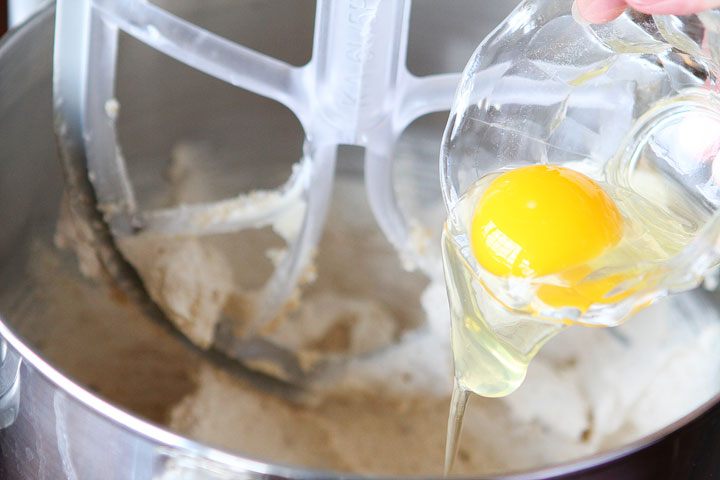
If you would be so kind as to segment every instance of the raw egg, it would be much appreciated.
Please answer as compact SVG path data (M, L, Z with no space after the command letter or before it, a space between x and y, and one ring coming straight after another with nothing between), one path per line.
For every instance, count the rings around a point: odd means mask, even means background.
M561 272L583 264L597 257L617 244L623 236L623 218L614 201L595 181L580 173L565 167L546 165L532 165L504 172L492 181L482 195L473 214L470 234L472 250L480 265L490 273L500 276L536 277Z

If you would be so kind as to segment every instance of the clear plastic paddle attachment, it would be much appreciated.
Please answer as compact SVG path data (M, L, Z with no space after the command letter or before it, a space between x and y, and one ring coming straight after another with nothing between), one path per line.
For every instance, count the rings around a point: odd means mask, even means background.
M73 210L87 221L86 236L110 276L128 283L134 272L123 260L130 260L153 300L183 333L202 348L214 347L234 358L244 360L270 355L281 377L304 374L292 354L269 343L263 334L296 298L296 290L308 273L322 231L333 182L337 145L348 144L365 147L365 180L370 205L384 233L401 252L422 262L409 243L409 225L396 204L391 176L393 150L398 136L409 123L427 113L449 109L459 74L415 77L405 67L410 1L372 0L361 3L341 0L318 0L312 61L298 68L237 44L186 21L149 2L138 0L59 0L57 7L54 66L54 100L57 130ZM277 190L213 202L145 210L138 205L116 133L115 75L118 37L122 31L177 60L211 76L283 104L295 114L306 134L304 153L287 182ZM192 305L163 291L152 279L178 265L184 269L194 262L212 262L187 250L180 261L155 268L165 250L158 246L152 255L135 254L148 242L160 245L173 239L205 236L271 226L286 242L284 250L274 257L275 269L250 307L239 335L238 325L224 317L208 298L198 296ZM197 282L217 282L219 275L209 275ZM205 321L195 321L198 311Z

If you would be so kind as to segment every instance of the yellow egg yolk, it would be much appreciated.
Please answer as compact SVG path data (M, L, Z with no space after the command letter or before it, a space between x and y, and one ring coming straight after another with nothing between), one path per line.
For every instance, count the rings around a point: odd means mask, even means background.
M623 218L611 197L595 182L583 174L564 167L544 165L532 165L505 172L492 181L481 197L473 214L470 234L472 249L480 265L489 272L499 276L535 277L561 272L592 260L618 243L623 233Z
M560 277L565 285L544 284L539 286L537 293L538 298L547 305L554 308L569 307L575 307L584 312L588 310L593 303L610 303L621 300L632 294L637 286L624 289L620 292L612 295L609 294L614 288L632 276L632 272L606 275L589 281L586 276L591 273L591 269L584 265L561 272Z

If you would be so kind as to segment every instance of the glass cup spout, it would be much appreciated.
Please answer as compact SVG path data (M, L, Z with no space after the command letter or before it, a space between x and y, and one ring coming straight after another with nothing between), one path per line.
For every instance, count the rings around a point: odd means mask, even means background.
M608 326L618 325L634 312L663 295L695 287L718 262L720 226L720 151L720 95L718 91L720 11L711 11L689 16L650 16L627 10L621 17L605 25L585 25L572 16L572 1L531 0L522 3L477 49L464 72L444 136L441 155L441 176L444 198L449 214L446 232L456 231L452 241L463 244L474 206L460 207L464 197L484 176L534 164L558 165L582 172L607 188L630 223L628 235L653 237L644 250L658 248L657 256L631 253L607 262L578 283L588 286L602 275L620 275L597 302L563 302L538 295L538 288L563 288L563 278L539 277L517 282L511 278L498 278L480 267L469 248L456 249L474 276L508 310L552 321Z
M440 160L442 189L448 216L443 237L443 258L451 310L453 353L457 388L490 397L507 395L521 385L530 362L545 342L571 324L615 327L662 296L694 288L715 270L720 258L720 93L718 89L720 10L682 17L644 15L630 10L606 25L589 25L572 17L572 0L526 0L480 44L467 65L459 85L442 142ZM590 178L611 197L622 217L622 238L597 257L550 273L521 275L492 273L477 260L474 223L485 195L504 172L538 164L572 169ZM574 229L551 231L534 223L531 237L543 237L549 252L560 248L546 238L563 239L562 245L583 239L568 237ZM562 220L566 203L551 212ZM506 210L509 218L518 212Z

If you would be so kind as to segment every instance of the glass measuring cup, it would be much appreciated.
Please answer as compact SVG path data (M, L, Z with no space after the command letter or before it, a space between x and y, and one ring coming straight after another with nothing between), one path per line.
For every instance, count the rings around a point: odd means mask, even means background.
M686 17L641 15L628 9L620 18L605 25L585 25L573 19L571 1L538 1L524 1L478 48L466 67L443 139L441 158L441 177L444 200L449 214L443 241L445 266L452 314L456 377L462 388L487 396L505 396L521 384L530 361L546 341L571 323L612 327L661 296L695 287L718 262L720 182L717 158L720 134L720 97L717 92L719 11L711 11ZM644 262L617 264L600 275L620 274L621 278L598 300L584 304L548 302L538 294L540 288L581 287L599 279L596 271L570 286L551 276L524 279L496 277L479 266L470 248L468 225L476 202L463 202L464 195L486 175L532 164L560 165L579 171L614 190L618 196L631 195L647 200L648 224L661 224L668 231L683 231L684 237L666 257ZM679 209L684 222L676 221Z

